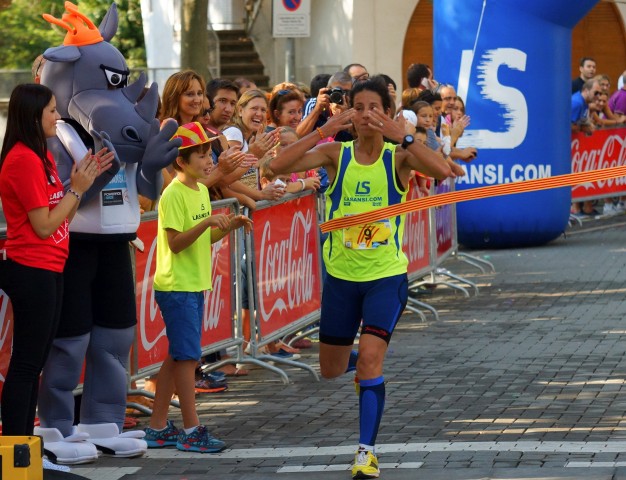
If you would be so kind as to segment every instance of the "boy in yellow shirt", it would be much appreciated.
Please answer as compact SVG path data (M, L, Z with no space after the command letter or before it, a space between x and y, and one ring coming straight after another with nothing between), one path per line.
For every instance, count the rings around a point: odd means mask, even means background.
M179 450L213 454L225 449L225 443L213 437L199 421L195 404L195 369L201 357L200 340L206 290L211 290L211 245L238 228L243 227L248 234L252 221L243 215L212 215L208 189L200 180L207 178L213 166L210 143L215 138L209 138L205 129L197 121L180 126L174 138L181 138L183 142L173 166L177 176L163 192L158 209L157 260L154 281L155 298L164 319L169 346L168 354L158 374L153 412L145 439L149 447L156 448L175 445ZM183 428L179 430L167 417L170 399L175 390L178 394L183 420Z

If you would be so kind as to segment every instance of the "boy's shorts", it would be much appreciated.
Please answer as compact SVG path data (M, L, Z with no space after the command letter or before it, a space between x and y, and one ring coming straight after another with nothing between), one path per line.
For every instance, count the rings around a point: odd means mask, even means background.
M160 309L166 328L166 333L169 343L168 353L176 361L188 360L201 360L201 333L204 308L204 292L194 292L160 291L154 290L155 299Z
M393 331L400 317L406 306L408 295L408 280L406 274L402 274L370 281L358 282L343 280L327 274L324 284L322 302L320 324L320 342L332 345L345 346L352 345L362 320L361 334L371 334L380 338L389 343Z

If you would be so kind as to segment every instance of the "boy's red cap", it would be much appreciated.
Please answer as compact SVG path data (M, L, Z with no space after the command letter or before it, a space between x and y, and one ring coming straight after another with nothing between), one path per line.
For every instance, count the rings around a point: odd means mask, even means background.
M208 137L207 131L204 128L199 122L192 122L180 126L172 139L178 138L182 139L183 142L179 150L210 142L216 139L218 137Z

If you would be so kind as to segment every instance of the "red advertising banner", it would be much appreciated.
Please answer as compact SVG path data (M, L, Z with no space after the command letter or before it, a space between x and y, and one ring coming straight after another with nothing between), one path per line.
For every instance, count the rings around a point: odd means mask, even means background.
M0 393L1 393L8 369L11 353L13 328L12 324L13 318L13 314L9 297L0 289Z
M8 369L11 353L13 329L13 312L9 298L4 291L0 290L0 395L5 380ZM6 237L5 238L0 239L0 251L3 249Z
M583 133L572 134L571 147L571 155L572 173L576 173L626 165L626 127L598 129L588 136ZM572 187L572 199L578 201L622 195L626 195L626 177L612 179L582 184Z
M452 205L439 206L434 208L436 231L437 259L441 258L453 250L453 209ZM440 182L435 186L435 194L440 194L447 193L452 191L451 185L453 180L449 178Z
M137 354L139 371L162 362L167 355L168 345L162 316L154 299L153 280L156 264L156 249L157 219L141 222L137 235L144 242L145 251L136 253L136 295L138 326L137 339ZM234 299L231 294L231 287L234 281L233 275L234 259L231 253L231 237L228 236L212 245L212 279L213 291L205 293L205 306L201 341L202 349L214 344L233 337L233 319ZM229 208L213 209L214 214L220 213L229 214Z
M262 335L266 336L320 309L321 288L320 283L320 273L319 233L316 212L316 200L314 195L306 195L281 204L257 210L253 213L254 257L258 295L257 302L258 322Z
M409 261L407 274L410 280L414 273L420 272L428 268L430 264L430 255L428 210L421 210L412 212L406 215L403 242L403 250L407 256ZM407 196L407 201L417 199L423 196L419 191L417 187L416 181L412 178Z

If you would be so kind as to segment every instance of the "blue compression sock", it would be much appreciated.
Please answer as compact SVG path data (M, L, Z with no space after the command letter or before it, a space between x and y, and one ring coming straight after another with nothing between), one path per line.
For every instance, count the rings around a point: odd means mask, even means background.
M348 363L348 366L345 373L351 372L356 370L356 368L358 357L358 352L353 350L354 351L351 351Z
M381 376L373 379L360 380L359 406L360 422L360 434L359 443L367 445L375 445L377 435L384 408L385 398L385 390L384 377Z

